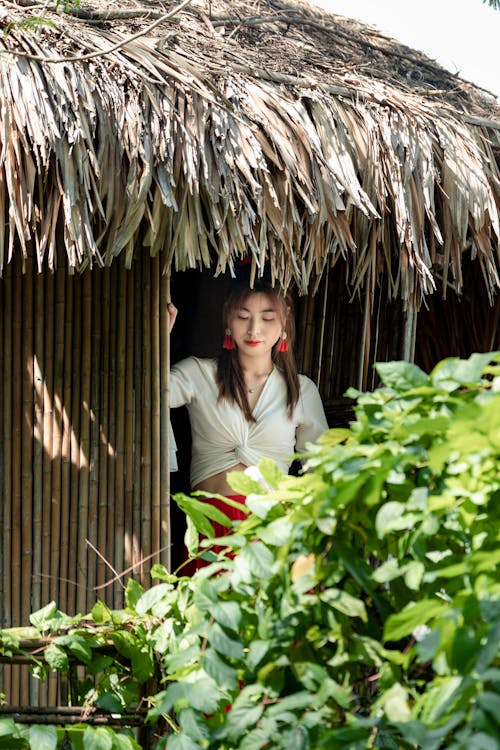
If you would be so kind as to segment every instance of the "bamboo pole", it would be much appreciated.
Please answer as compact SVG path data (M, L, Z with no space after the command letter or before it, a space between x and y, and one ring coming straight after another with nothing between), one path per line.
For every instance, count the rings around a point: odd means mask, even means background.
M34 414L35 427L33 452L33 539L34 537L32 599L34 611L42 607L42 576L43 572L42 561L43 533L43 453L44 437L43 433L44 375L43 369L44 355L44 335L46 322L45 315L44 274L36 274L33 288L35 297L34 306L35 310L34 323L34 360L33 383L35 402Z
M325 331L328 300L328 274L329 268L328 265L321 281L321 300L320 298L321 309L320 328L318 345L319 355L317 359L317 368L315 380L318 387L320 385L322 373L322 354L325 338Z
M42 570L43 574L41 592L42 601L50 601L52 588L50 576L51 572L50 562L51 548L51 519L52 497L52 444L53 422L52 418L53 406L54 362L53 358L54 350L55 287L55 276L51 273L44 274L45 282L45 321L44 354L42 362L42 370L44 378L43 421L43 502L42 531Z
M160 393L161 388L160 353L160 259L158 254L150 260L152 268L151 281L151 322L150 326L151 348L151 453L152 460L151 469L151 499L152 513L151 548L150 552L155 553L148 565L159 562L159 552L161 545L161 477L160 473L161 461L160 450L161 446L160 437L161 428Z
M91 305L91 281L90 270L82 275L82 345L80 412L80 467L78 492L79 496L78 511L79 532L78 553L78 580L87 583L89 579L88 572L87 538L88 530L89 498L89 461L90 439L90 391L92 306ZM77 610L83 613L88 608L87 585L77 587Z
M0 627L5 627L7 624L5 617L6 614L4 598L5 594L6 560L4 545L4 525L6 505L6 498L4 485L0 483L0 560L3 564L0 564ZM4 284L0 283L0 312L3 325L0 325L0 372L4 373L6 365L4 357L5 335L5 329L8 323L4 317ZM4 426L4 419L0 417L0 476L4 476L3 450L5 441ZM9 667L5 667L0 663L0 690L4 690L5 674ZM0 389L0 416L4 413L5 405L3 389Z
M143 296L142 339L142 370L143 374L142 395L142 425L141 444L142 448L141 475L141 502L142 506L141 521L141 553L143 557L149 555L152 550L152 531L151 527L152 517L151 446L152 412L151 332L150 328L151 308L151 263L149 258L144 257L143 266L144 273L142 290ZM141 564L140 570L143 584L148 582Z
M331 275L329 275L328 282L328 295L330 302L327 312L327 325L325 333L325 349L322 356L323 376L320 385L320 392L325 402L332 398L332 373L336 363L334 356L334 344L337 319L336 311L338 303L332 289L334 289Z
M22 486L21 482L22 470L22 382L19 374L22 370L22 337L19 333L23 326L22 309L21 265L18 257L14 260L13 275L13 307L12 322L13 328L12 367L15 374L12 391L13 396L12 409L13 416L12 443L12 530L11 565L12 587L12 626L19 626L23 624L20 619L20 615L25 610L23 587L22 552ZM12 688L12 699L20 703L25 696L26 685L22 677L17 684L13 683Z
M68 613L77 614L77 592L82 583L79 578L78 567L79 562L78 553L78 542L81 531L79 527L79 513L80 437L81 413L80 414L81 388L82 291L82 277L78 276L73 278L73 302L71 354L72 366L71 414L72 418L71 453L71 460L70 473L71 477L70 494L70 508L68 522L68 535L70 540L68 562L68 577L71 582L68 589Z
M98 538L97 548L104 551L106 547L107 528L108 480L109 461L108 450L109 435L108 431L109 411L109 385L110 375L109 371L110 351L111 275L111 269L107 268L102 271L101 288L101 318L102 340L101 367L102 372L100 389L101 397L101 413L99 461L99 482L98 511L99 522L97 540ZM97 563L97 585L102 585L106 579L106 570L103 562L99 559Z
M69 580L70 580L69 563L70 539L69 529L71 508L71 461L72 419L72 391L73 387L72 368L72 351L71 342L72 338L73 318L74 276L65 273L65 293L66 299L63 368L63 391L61 408L62 430L61 457L61 500L60 504L61 522L60 565L59 593L58 602L62 611L67 612L68 608Z
M5 564L2 574L3 578L3 625L12 625L13 614L12 605L12 567L6 562L12 560L12 419L13 355L12 328L13 311L12 298L12 269L10 265L5 273L5 277L2 284L3 298L3 361L10 366L2 368L2 388L3 408L2 412L3 436L2 449L4 473L2 505L3 511L2 537L3 541L3 552ZM13 703L11 676L13 669L5 667L3 673L4 692Z
M361 334L359 340L359 360L357 386L360 390L365 390L367 386L369 359L371 328L371 312L373 307L371 297L370 285L366 283L363 309Z
M126 296L127 300L126 315L127 322L126 341L126 373L125 396L125 438L124 442L125 458L124 511L126 522L126 535L124 541L125 567L130 567L133 563L133 540L134 536L133 519L134 466L134 303L134 273L132 271L126 274L127 284Z
M25 272L21 284L22 293L21 302L23 311L22 332L22 370L22 411L20 416L22 420L21 437L22 443L22 464L21 487L22 519L21 536L22 558L22 601L21 620L22 624L28 624L32 609L33 549L33 431L34 415L34 387L33 334L33 267L31 258L28 258L25 267ZM27 672L25 677L27 692L30 702L34 700L33 689L37 693L36 686L40 682L31 680Z
M401 346L402 352L402 359L408 362L413 362L415 357L416 325L417 327L417 312L413 306L409 304L404 315L403 341Z
M62 463L61 459L62 441L63 383L64 349L64 340L66 305L65 271L62 269L55 272L55 309L54 332L54 380L52 396L53 405L52 418L52 474L51 519L51 558L50 562L51 584L51 598L58 601L61 572L60 566L61 556L61 477ZM57 701L57 684L49 681L48 693L50 703Z
M6 497L3 483L0 483L0 628L6 626L4 597L5 591L6 558L4 551L4 521L6 505ZM4 284L0 283L0 319L4 325L0 324L0 372L4 373L6 368L4 356L5 336L5 329L8 323L4 317ZM3 451L5 439L4 427L5 427L4 419L0 417L0 476L4 478L4 453ZM0 415L3 415L5 407L4 394L3 389L0 387ZM0 664L0 685L3 685L3 669Z
M101 409L100 394L100 363L102 343L102 308L101 291L102 273L97 269L91 273L92 291L92 330L87 333L91 339L91 409L90 442L89 491L89 512L88 537L92 544L98 547L98 531L100 523L99 514L99 488ZM88 574L89 590L97 585L97 565L95 565L92 572L92 577ZM90 551L89 564L90 569L90 561L96 557Z
M100 550L101 554L114 566L113 555L116 532L115 524L117 519L115 512L116 476L116 425L117 391L116 384L117 362L117 334L118 312L117 304L118 290L118 277L117 270L118 264L114 263L110 268L110 288L111 292L110 307L110 337L108 342L109 358L108 390L109 396L109 407L107 429L108 457L108 479L105 512L105 518L107 518L107 534L104 546ZM117 586L115 585L106 590L108 604L114 605L115 594ZM109 567L105 568L105 577L109 577Z
M118 276L116 304L117 310L117 332L116 339L117 343L116 364L116 399L115 403L116 419L116 433L115 486L114 495L111 499L115 510L115 532L112 545L109 546L110 554L114 553L112 564L119 573L124 569L124 543L126 523L124 490L125 482L125 466L124 451L125 429L125 385L126 367L127 301L126 295L127 271L116 262L116 271ZM115 586L115 601L122 594L118 582Z
M143 289L142 272L144 261L142 257L137 263L134 278L135 291L134 298L134 380L135 384L134 393L134 422L135 426L134 433L135 438L133 512L133 562L135 574L140 576L141 542L141 505L142 495L141 491L142 485L142 454L143 448L142 444L143 422L142 400L143 384L145 376L142 360L142 341L143 333L142 326L143 304L142 293Z
M53 407L52 418L52 491L51 534L51 587L54 597L54 592L58 592L60 571L61 495L61 459L62 437L62 411L64 344L65 296L65 287L64 272L60 270L56 272L55 285L55 306L54 361L54 383L52 395Z
M160 542L162 549L160 556L160 561L170 572L171 568L171 534L170 501L170 409L169 401L170 343L169 321L167 311L167 305L170 299L170 276L162 273L160 285L160 371L161 375L160 386L160 454L161 458L160 469L160 511L161 533Z

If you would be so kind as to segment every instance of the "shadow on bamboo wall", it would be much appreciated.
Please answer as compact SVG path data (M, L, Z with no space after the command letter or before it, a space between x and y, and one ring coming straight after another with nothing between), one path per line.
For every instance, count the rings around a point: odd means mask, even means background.
M0 390L0 520L0 627L28 626L30 613L54 600L61 611L71 614L87 612L99 597L111 607L123 606L123 580L116 575L126 571L148 586L150 565L158 561L168 564L168 463L160 459L165 446L165 409L161 405L168 387L168 337L163 310L168 282L160 273L160 261L143 256L127 272L117 260L111 268L87 271L80 275L69 275L65 269L38 274L31 260L27 260L24 275L18 255L8 267L0 284L0 366L4 378ZM41 689L38 682L5 669L1 688L11 704L36 703Z

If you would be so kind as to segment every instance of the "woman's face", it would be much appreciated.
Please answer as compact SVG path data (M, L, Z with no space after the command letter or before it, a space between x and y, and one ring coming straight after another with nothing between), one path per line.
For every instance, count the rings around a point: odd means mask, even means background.
M237 348L242 353L259 355L270 352L280 337L284 329L283 311L277 300L263 292L257 292L249 295L241 302L240 306L229 312L228 325Z

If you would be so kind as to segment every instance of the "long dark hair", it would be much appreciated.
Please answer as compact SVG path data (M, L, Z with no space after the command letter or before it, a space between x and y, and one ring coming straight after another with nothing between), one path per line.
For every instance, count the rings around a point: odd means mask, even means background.
M299 382L294 354L295 328L295 323L291 299L278 287L274 287L267 281L258 279L254 282L254 286L250 288L247 283L236 283L232 289L223 306L223 326L227 328L229 320L234 311L241 307L245 299L255 293L264 293L273 299L277 306L283 323L283 328L287 335L288 351L284 352L277 351L275 345L272 352L272 357L274 364L284 377L287 390L287 411L290 418L297 403L299 395ZM243 372L238 357L237 350L223 350L218 358L216 378L219 390L219 400L224 398L239 405L248 421L256 422L249 405Z

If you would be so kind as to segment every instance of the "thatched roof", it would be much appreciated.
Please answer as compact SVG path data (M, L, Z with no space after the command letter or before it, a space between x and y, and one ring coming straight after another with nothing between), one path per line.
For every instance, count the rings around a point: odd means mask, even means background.
M71 270L110 262L120 254L129 266L140 243L145 251L164 255L164 270L210 265L218 273L232 267L239 258L252 252L258 270L266 264L284 285L296 281L301 292L312 288L327 264L345 258L350 289L372 289L380 274L389 274L391 295L416 302L434 289L436 278L460 291L463 252L470 252L481 266L488 296L500 286L500 113L493 97L444 70L430 59L359 23L298 3L185 0L174 14L175 4L145 0L82 1L80 7L56 12L36 0L3 0L0 22L7 32L0 40L0 271L18 249L27 255L32 240L40 269L66 260ZM51 24L33 21L40 16Z

